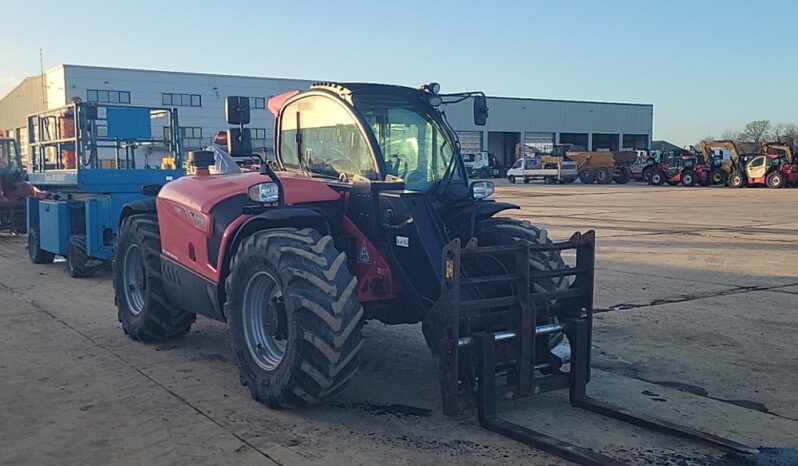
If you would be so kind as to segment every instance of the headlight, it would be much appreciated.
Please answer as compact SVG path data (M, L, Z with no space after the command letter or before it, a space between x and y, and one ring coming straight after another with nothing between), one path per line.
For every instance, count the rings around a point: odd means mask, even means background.
M476 181L470 185L470 190L472 198L477 199L482 199L487 198L493 195L495 190L495 184L491 181Z
M248 196L250 200L260 203L274 203L278 201L279 197L279 188L275 183L269 182L252 185L248 190Z

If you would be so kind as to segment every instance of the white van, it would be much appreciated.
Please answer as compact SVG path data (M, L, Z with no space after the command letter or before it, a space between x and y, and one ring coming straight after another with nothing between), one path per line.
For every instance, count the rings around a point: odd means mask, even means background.
M522 180L525 184L534 179L542 179L547 184L551 184L557 182L561 184L568 183L572 183L578 178L578 170L575 162L571 161L566 161L559 157L554 158L558 161L551 161L553 157L547 156L545 162L538 155L532 155L519 158L513 166L507 171L507 178L510 183L514 183L518 180Z

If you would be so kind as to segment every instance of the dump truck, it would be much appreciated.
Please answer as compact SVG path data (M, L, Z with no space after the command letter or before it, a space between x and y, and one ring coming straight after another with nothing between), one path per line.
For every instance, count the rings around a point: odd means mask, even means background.
M364 344L361 328L366 319L391 324L418 323L437 362L443 412L451 416L476 406L482 427L581 464L618 464L613 458L510 422L497 414L500 400L567 388L573 405L632 423L734 451L757 452L747 445L628 411L590 397L586 390L590 375L595 259L595 232L577 232L565 241L553 241L542 226L499 214L520 207L492 199L494 184L487 180L469 181L456 135L439 107L472 98L475 126L485 126L487 115L486 97L480 92L440 94L436 82L416 88L380 84L328 82L273 97L268 104L275 116L275 166L263 161L258 172L243 172L231 162L229 173L211 173L217 155L205 150L188 154L195 173L163 185L156 198L128 204L120 220L113 281L117 314L125 333L135 340L156 342L188 333L198 313L226 323L239 378L254 399L274 408L295 408L322 403L345 389L358 367ZM250 120L247 97L229 97L225 117L241 136ZM228 137L228 153L234 157L246 152L241 137ZM396 155L401 164L387 164L386 155Z
M565 156L572 161L576 162L580 181L585 184L609 184L613 182L626 185L632 176L631 166L637 158L637 153L633 151L586 151L583 147L575 145L567 145L564 149Z

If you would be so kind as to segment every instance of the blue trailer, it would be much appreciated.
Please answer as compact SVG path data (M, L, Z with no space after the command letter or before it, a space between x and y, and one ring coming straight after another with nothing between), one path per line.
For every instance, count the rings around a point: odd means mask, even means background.
M153 202L160 187L183 174L180 136L177 109L156 108L76 102L68 106L28 116L28 143L32 164L29 180L41 193L27 200L28 249L31 261L38 264L52 263L56 255L65 256L69 274L77 278L91 275L98 266L114 258L114 247L123 207L135 201Z

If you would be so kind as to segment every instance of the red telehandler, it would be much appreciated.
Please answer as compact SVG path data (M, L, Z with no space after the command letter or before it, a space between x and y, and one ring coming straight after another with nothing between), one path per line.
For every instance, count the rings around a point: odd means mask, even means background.
M484 125L487 117L486 98L479 92L440 94L436 82L417 89L389 85L320 83L303 92L295 91L272 98L268 105L275 115L275 163L263 162L258 172L215 173L214 152L190 153L196 173L165 184L155 200L138 200L125 207L116 249L114 284L119 319L125 332L133 339L152 342L188 333L197 313L228 323L231 346L241 381L255 399L272 407L289 408L319 403L343 390L356 370L362 346L361 324L371 318L388 324L419 323L437 362L443 409L448 415L476 405L482 427L583 464L618 464L617 460L504 420L496 412L498 399L569 388L571 403L618 419L733 450L756 451L736 442L625 411L587 396L592 332L595 245L593 232L577 233L565 242L553 242L542 227L497 214L519 207L490 199L495 187L491 181L469 182L456 135L441 109L444 104L473 100L475 125ZM227 121L239 127L228 130L228 153L232 156L251 153L248 98L229 97L226 106ZM560 253L574 254L576 263L567 266ZM570 357L562 350L567 341Z

